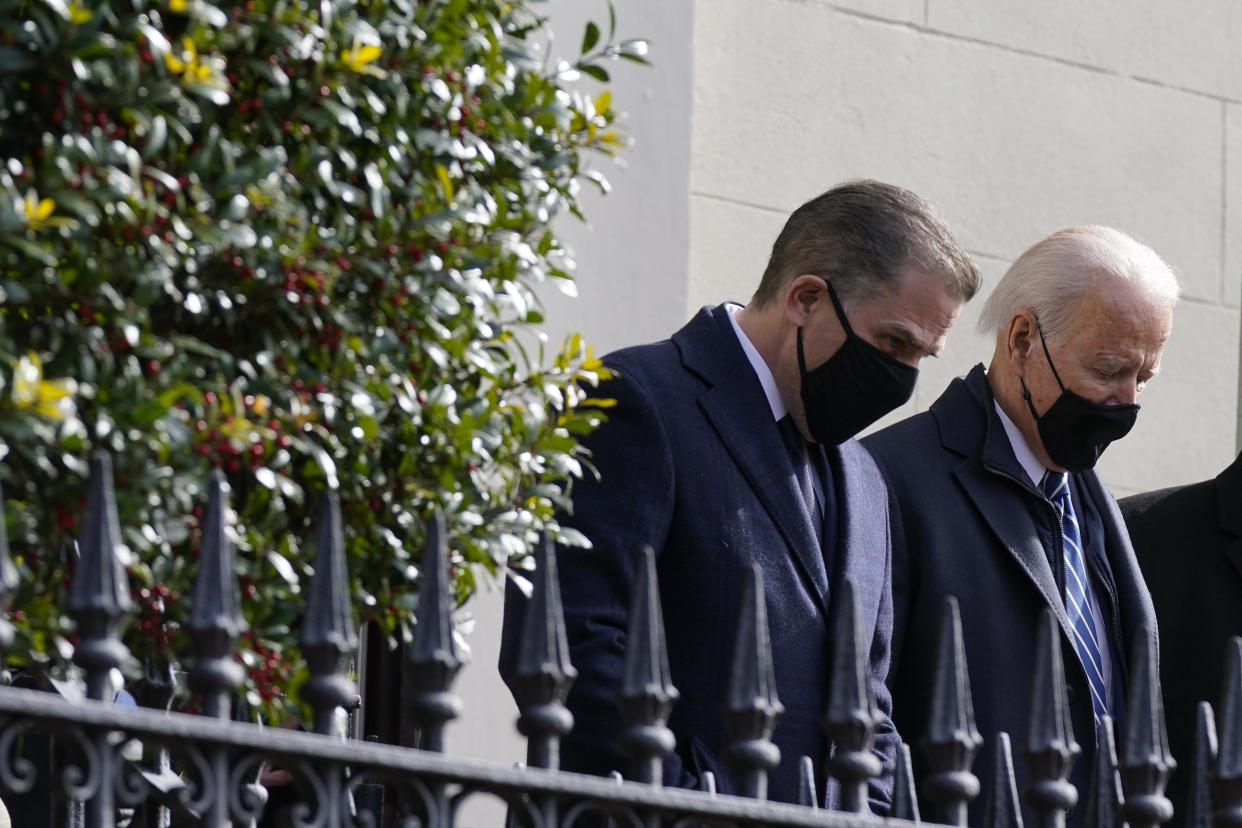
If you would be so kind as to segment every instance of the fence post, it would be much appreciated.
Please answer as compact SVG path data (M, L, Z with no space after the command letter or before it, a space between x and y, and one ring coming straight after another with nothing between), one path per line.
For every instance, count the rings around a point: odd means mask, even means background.
M442 752L445 723L461 714L461 700L450 692L449 688L463 664L453 633L451 613L452 602L448 574L449 561L443 514L437 511L428 522L418 609L411 644L407 651L407 662L414 693L411 703L411 713L419 728L418 748L429 751Z
M1066 686L1060 644L1060 630L1056 617L1050 609L1044 608L1037 636L1036 665L1029 711L1029 728L1025 751L1031 771L1032 783L1026 794L1038 819L1038 828L1064 828L1066 812L1078 801L1077 789L1067 780L1073 760L1081 751L1074 738L1066 694Z
M1159 683L1155 636L1152 631L1143 625L1138 631L1133 648L1128 692L1125 735L1120 766L1124 792L1122 815L1131 828L1157 828L1173 816L1173 805L1163 794L1169 774L1177 766L1168 747L1164 712Z
M820 807L818 789L815 776L815 770L813 760L808 756L801 756L799 762L799 783L798 804L815 810Z
M983 740L975 724L969 677L964 650L959 608L955 597L947 596L943 603L935 672L933 680L928 728L922 743L932 771L924 783L924 792L939 810L934 816L945 824L963 826L967 825L967 805L980 792L979 780L970 770L975 755Z
M559 740L573 729L573 717L564 703L577 672L570 661L558 576L555 544L550 536L544 535L537 548L533 590L525 610L518 656L512 675L506 677L519 704L518 731L527 737L527 767L557 769L559 765Z
M1113 828L1118 825L1123 801L1121 782L1117 767L1113 722L1111 716L1102 716L1097 731L1095 760L1087 796L1084 828Z
M351 706L356 697L356 685L342 674L343 662L356 651L358 642L350 599L349 580L344 553L339 501L335 492L326 489L320 501L313 575L307 597L303 628L299 643L310 675L301 692L302 697L314 712L314 732L344 738L338 713L341 708Z
M1217 828L1242 828L1242 638L1236 636L1231 639L1228 649L1218 728L1219 740L1213 787L1215 806L1213 825Z
M860 628L854 584L849 578L844 578L834 599L835 607L833 654L828 705L823 722L824 728L835 751L829 761L831 773L841 782L842 811L861 814L868 812L867 797L867 782L882 771L881 763L872 751L875 733L880 717L870 685L869 642L864 640Z
M211 477L208 505L205 515L190 618L187 625L195 657L194 665L188 677L190 686L200 699L202 715L222 721L231 719L230 699L244 680L244 670L233 659L235 644L244 629L237 586L233 547L227 536L228 488L222 474L218 471ZM208 757L211 779L206 781L212 794L206 816L211 825L229 825L229 755L222 749L217 749Z
M739 615L739 621L724 712L724 721L730 740L727 750L728 763L736 770L739 795L766 800L768 772L780 762L780 750L770 739L776 719L784 709L777 696L766 612L762 573L757 563L752 563L745 577Z
M79 639L72 660L85 671L87 698L113 703L117 689L113 683L113 671L119 670L129 652L115 633L121 618L132 607L125 570L118 555L120 538L110 455L98 451L92 458L87 510L81 541L81 551L68 596L68 612L75 622ZM118 769L107 732L94 735L94 751L98 764L97 787L90 790L85 810L87 828L106 828L115 824L115 779Z
M418 728L417 748L438 753L444 752L444 732L446 723L460 715L463 703L449 688L464 663L454 636L449 571L450 562L443 514L437 510L426 524L426 540L419 600L411 643L406 652L407 673L413 692L410 702L411 716ZM443 782L433 781L427 785L432 800L428 806L435 811L427 814L425 824L433 828L447 828L451 824L450 805Z
M903 741L899 743L896 756L892 813L893 818L919 823L921 821L918 804L912 766L911 751L909 744Z
M663 784L663 757L675 749L675 736L666 726L668 714L679 695L671 680L658 587L654 550L648 546L643 550L638 579L629 619L623 681L617 700L626 726L619 739L620 747L632 760L632 779L658 787Z
M1217 742L1213 709L1207 701L1200 701L1197 706L1192 775L1188 788L1187 809L1184 822L1185 828L1212 828L1212 800L1210 787L1211 774L1216 762L1217 754Z
M344 661L357 651L358 641L350 599L349 578L345 558L338 496L335 491L325 490L320 500L313 576L308 593L302 634L299 643L310 675L301 692L302 697L314 710L314 732L342 740L346 737L340 712L342 708L351 707L357 698L356 687L342 672ZM344 787L344 770L339 764L333 763L323 770L324 800L320 805L329 809L322 824L330 828L346 824L345 816L352 808Z
M231 717L230 700L245 678L243 668L233 658L236 641L245 628L240 611L233 548L226 531L226 515L228 508L227 485L218 470L212 476L204 522L190 617L186 625L196 659L188 677L190 687L200 697L202 715L224 721Z
M1022 828L1023 822L1017 791L1013 765L1010 735L1002 731L997 734L992 782L985 805L984 828Z
M545 533L537 546L533 590L525 609L517 663L506 680L519 704L518 731L527 737L527 767L555 770L559 768L559 740L572 730L574 719L564 703L577 673L570 660L559 582L555 544L551 536ZM555 797L549 796L538 802L544 826L555 826L557 819L557 803ZM512 815L508 824L515 824Z

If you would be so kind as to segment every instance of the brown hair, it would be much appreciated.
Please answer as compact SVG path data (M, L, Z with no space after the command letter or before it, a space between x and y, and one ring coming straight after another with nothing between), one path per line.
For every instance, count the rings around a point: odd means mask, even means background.
M771 256L753 300L760 307L779 299L785 286L800 275L814 274L828 279L845 303L870 297L880 285L896 280L905 264L914 263L943 277L947 288L966 302L980 289L980 275L969 255L963 250L933 206L909 190L872 180L846 182L803 204L791 214L773 246Z

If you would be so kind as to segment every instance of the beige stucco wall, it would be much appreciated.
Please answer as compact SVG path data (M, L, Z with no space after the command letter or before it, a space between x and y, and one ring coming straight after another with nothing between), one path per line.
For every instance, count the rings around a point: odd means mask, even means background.
M1117 493L1124 494L1213 476L1234 456L1238 432L1239 299L1242 288L1242 117L1242 8L1230 0L1181 4L1060 0L1035 4L1013 0L878 0L828 3L803 0L704 0L696 5L689 305L748 296L784 217L801 202L844 178L875 177L906 185L938 204L985 273L985 287L951 335L948 352L924 371L914 400L885 423L927 407L950 379L990 356L991 343L971 330L983 299L1017 253L1059 226L1089 222L1116 226L1150 244L1179 272L1185 289L1161 375L1149 386L1134 434L1107 453L1100 468Z

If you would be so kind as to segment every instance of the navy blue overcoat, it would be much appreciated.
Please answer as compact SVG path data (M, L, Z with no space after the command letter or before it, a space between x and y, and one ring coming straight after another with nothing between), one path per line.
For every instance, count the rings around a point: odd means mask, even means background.
M772 739L781 750L781 762L770 778L770 799L797 800L799 758L812 757L825 804L836 805L839 791L825 779L825 762L831 749L820 727L828 696L832 596L845 576L855 585L864 640L869 642L870 682L884 717L875 749L885 773L871 788L872 810L887 810L896 742L886 686L891 620L887 495L879 469L855 440L827 452L835 476L838 544L833 566L826 565L789 460L762 388L739 343L724 307L704 308L669 340L622 350L604 358L617 375L593 394L617 400L606 412L609 420L586 440L601 478L575 484L572 515L563 519L593 541L593 549L561 548L558 559L572 659L579 673L568 700L576 726L561 748L564 768L600 774L626 766L615 742L622 725L615 699L622 680L628 615L644 545L655 548L672 678L681 695L668 721L678 743L665 768L665 783L693 788L705 770L716 773L722 792L732 787L723 757L728 739L720 715L727 688L746 570L756 561L762 569L777 692L784 709ZM510 589L501 659L502 672L516 657L521 602Z

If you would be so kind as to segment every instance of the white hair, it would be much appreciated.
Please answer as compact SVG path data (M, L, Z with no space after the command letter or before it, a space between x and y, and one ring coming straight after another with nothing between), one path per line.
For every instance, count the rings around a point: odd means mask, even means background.
M1083 225L1060 230L1029 248L1013 263L986 301L978 325L982 333L1002 336L1014 314L1025 311L1034 314L1047 340L1057 341L1071 323L1078 302L1087 292L1114 290L1123 284L1137 289L1151 302L1171 308L1180 294L1178 279L1168 265L1150 248L1118 230L1098 225Z

